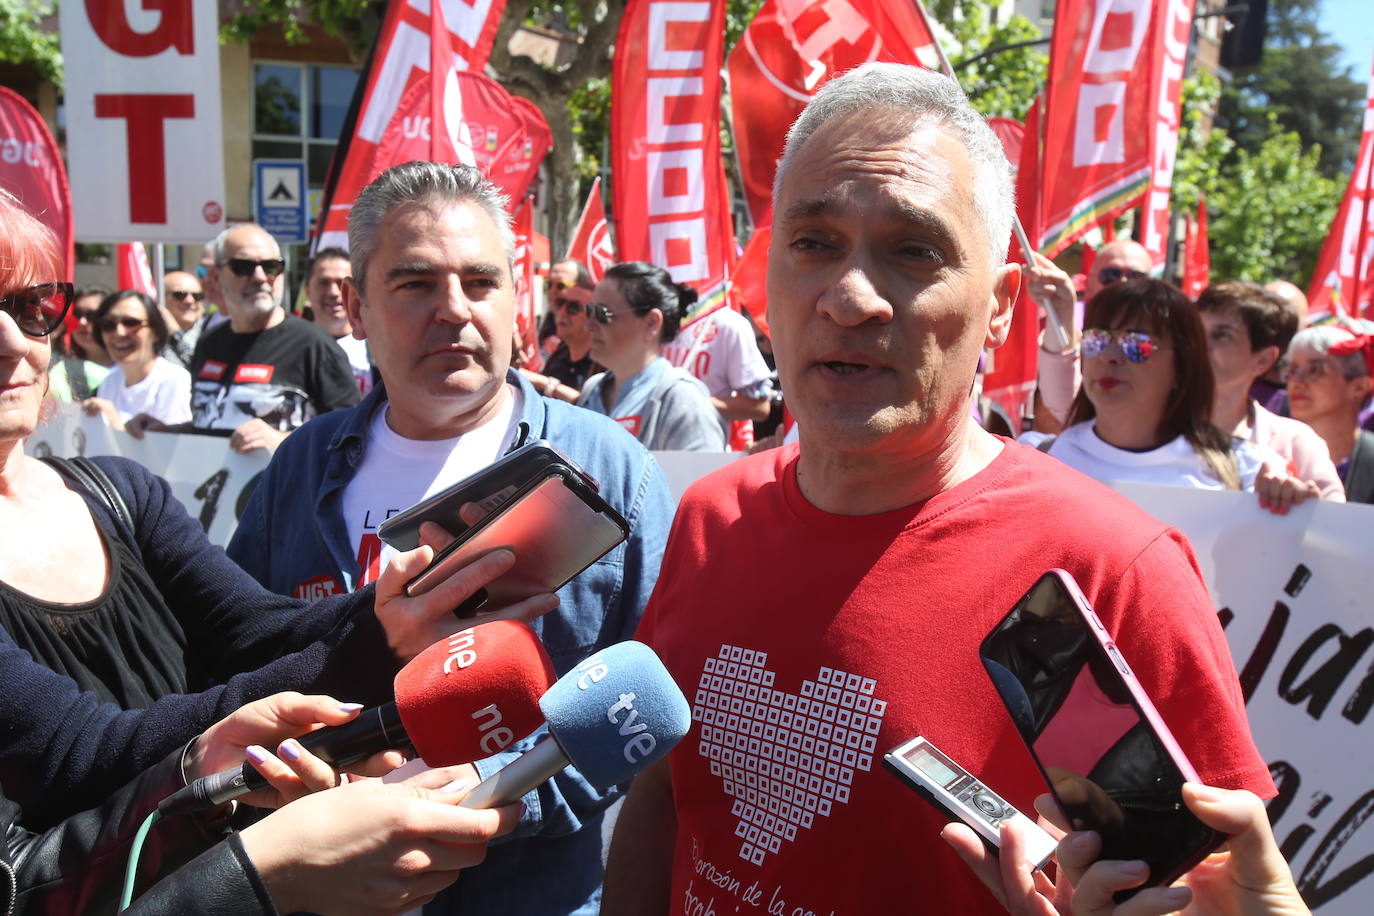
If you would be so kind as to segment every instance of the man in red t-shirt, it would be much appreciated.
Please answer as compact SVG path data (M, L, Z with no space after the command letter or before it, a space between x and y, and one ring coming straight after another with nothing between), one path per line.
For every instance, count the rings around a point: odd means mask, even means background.
M883 752L922 734L1024 811L1045 787L979 662L978 644L1045 570L1058 566L1074 574L1205 782L1270 795L1274 788L1250 735L1229 652L1187 540L1113 493L1038 452L987 434L971 422L967 406L980 351L1004 342L1020 280L1018 266L1003 263L1012 209L1009 169L997 140L950 80L919 68L873 63L826 84L793 127L778 171L768 282L769 318L783 387L801 428L801 443L741 460L697 483L684 495L639 637L657 650L693 706L694 728L666 760L639 775L620 816L607 873L603 912L609 916L768 914L854 916L899 912L998 914L1002 909L938 836L945 819L877 764ZM774 559L775 578L761 579L753 561L761 550Z

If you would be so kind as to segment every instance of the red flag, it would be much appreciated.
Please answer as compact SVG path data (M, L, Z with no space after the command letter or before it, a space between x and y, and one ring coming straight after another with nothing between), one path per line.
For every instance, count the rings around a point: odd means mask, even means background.
M522 345L521 353L513 354L521 365L535 371L543 367L543 358L539 351L538 328L535 312L532 203L527 197L515 211L513 223L516 247L516 255L513 268L515 288L515 329L519 334Z
M1044 178L1040 191L1040 238L1032 237L1032 242L1052 258L1107 214L1117 214L1141 201L1150 180L1151 74L1160 71L1153 63L1149 38L1153 4L1150 0L1060 0L1056 10L1045 99L1042 168Z
M593 282L599 282L608 268L618 262L606 219L604 203L600 188L599 175L594 181L565 258L579 261L586 266Z
M1191 30L1195 0L1166 0L1157 6L1149 44L1151 51L1151 91L1149 107L1152 125L1149 136L1151 172L1150 188L1144 199L1141 234L1142 244L1150 253L1154 264L1162 268L1166 260L1170 221L1169 201L1176 158L1180 123L1182 82Z
M622 259L647 261L667 269L677 282L691 284L702 294L699 306L688 318L695 319L724 303L735 253L730 194L723 169L719 127L724 35L725 0L685 3L657 3L646 0L629 0L619 29L613 65L611 143L617 247Z
M767 253L771 237L771 227L766 226L756 230L749 240L737 265L733 283L732 296L735 303L753 319L755 324L766 335L771 336L766 316L767 298L766 291Z
M0 149L0 186L10 193L37 218L52 231L60 247L64 263L64 280L69 281L73 278L74 260L72 209L68 182L62 158L41 116L24 98L8 88L0 86L0 137L5 138Z
M447 50L439 49L439 57L449 60L452 70L480 73L486 64L506 0L467 0L453 3L428 3L418 9L412 3L390 2L376 46L354 98L327 179L315 241L316 248L332 246L347 247L347 214L358 192L379 173L376 150L394 121L401 125L398 129L429 141L430 137L450 138L455 135L448 130L431 130L432 111L429 92L413 102L404 116L399 109L406 94L418 84L433 82L431 29L435 27L430 10L441 10ZM447 95L436 95L446 106L451 103ZM411 123L400 123L409 115Z
M1371 271L1371 262L1374 258L1374 189L1374 74L1372 74L1367 94L1360 149L1350 183L1317 263L1308 295L1311 314L1353 315L1374 318L1374 275Z
M933 41L914 3L876 0L765 0L728 59L734 134L747 201L756 227L771 224L771 187L787 130L820 86L835 74L874 60L937 67L938 63Z
M144 293L156 299L157 295L156 286L150 269L145 246L140 241L131 243L122 243L117 246L117 285L120 290L132 290Z
M1196 299L1210 283L1210 258L1205 201L1200 201L1195 221L1191 216L1187 221L1187 232L1184 248L1184 270L1182 290L1189 298Z
M1039 308L1026 291L1025 279L1014 308L1011 326L1006 343L991 353L985 368L983 395L1002 406L1014 423L1029 412L1029 401L1033 395L1037 376L1039 337L1040 331ZM1018 215L1029 238L1033 240L1039 235L1037 196L1039 185L1039 154L1041 139L1041 99L1037 96L1019 132L993 125L1009 158L1014 150L1019 155L1016 170L1016 194ZM1011 259L1025 263L1025 255L1019 243L1012 241L1009 251Z

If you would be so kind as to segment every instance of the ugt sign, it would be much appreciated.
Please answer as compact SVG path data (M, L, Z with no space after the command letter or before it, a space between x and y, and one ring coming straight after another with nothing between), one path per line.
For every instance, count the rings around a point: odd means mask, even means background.
M223 227L224 204L217 8L216 0L70 0L61 4L60 27L66 70L66 106L69 170L77 238L94 241L202 241Z

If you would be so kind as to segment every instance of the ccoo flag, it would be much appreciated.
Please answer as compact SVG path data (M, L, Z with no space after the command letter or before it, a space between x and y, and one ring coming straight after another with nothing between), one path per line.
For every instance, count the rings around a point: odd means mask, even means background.
M820 86L836 74L874 60L937 67L938 59L932 38L918 10L919 2L884 2L880 0L765 0L728 59L734 134L747 201L755 226L770 225L772 183L788 129Z
M1373 317L1371 307L1374 303L1374 277L1371 273L1371 263L1374 259L1374 190L1374 74L1372 74L1367 94L1363 123L1363 133L1355 168L1345 195L1319 258L1309 291L1310 312L1314 316L1321 314Z
M1151 180L1151 75L1156 72L1149 40L1153 9L1158 3L1151 0L1061 0L1056 10L1043 115L1044 124L1038 223L1043 227L1041 237L1031 242L1052 258L1104 217L1122 212L1142 199Z
M700 307L684 323L724 304L735 254L730 195L723 167L720 137L721 66L723 62L725 0L702 2L664 2L660 0L628 0L617 37L612 76L611 137L616 242L622 259L647 261L668 270L676 282L690 284L701 293Z
M432 58L447 59L451 70L480 74L487 61L506 0L444 0L432 3L425 0L389 3L380 34L351 105L325 186L314 248L347 246L347 215L359 191L384 168L397 163L388 161L379 169L377 150L394 121L401 122L400 107L405 97L418 85L434 82ZM396 129L429 138L435 135L441 139L454 136L452 129L432 130L429 93L422 100L412 96L409 102L418 107L423 100L424 110L412 112L414 120ZM432 47L431 34L438 21L442 42L439 47ZM441 113L448 102L448 93L438 97Z

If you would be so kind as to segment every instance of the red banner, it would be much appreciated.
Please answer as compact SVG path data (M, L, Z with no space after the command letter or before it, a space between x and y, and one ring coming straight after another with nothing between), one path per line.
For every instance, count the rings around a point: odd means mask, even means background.
M1150 186L1142 210L1141 240L1160 270L1166 262L1170 223L1170 196L1177 151L1180 124L1182 83L1192 23L1195 0L1163 0L1156 12L1150 43L1152 57L1150 113L1154 124L1149 136L1151 172Z
M600 282L606 270L617 262L616 251L609 232L599 176L594 181L565 258L579 261L586 266L593 282Z
M1360 149L1347 191L1322 250L1308 292L1310 315L1330 314L1374 317L1374 275L1371 271L1371 263L1374 259L1374 118L1374 74L1372 74L1367 94Z
M515 289L515 327L522 345L520 353L511 355L517 364L536 371L542 367L543 361L539 348L535 300L532 202L527 197L516 210L513 221L516 249L513 270Z
M156 299L157 295L156 285L150 268L145 246L142 242L122 243L117 245L117 284L119 289L138 291Z
M734 134L747 201L756 227L771 224L771 185L787 130L816 91L833 75L874 60L937 67L938 61L931 37L913 2L885 3L880 0L765 0L730 56L728 61Z
M1153 57L1163 49L1150 44L1152 0L1060 0L1056 10L1045 100L1039 219L1043 233L1031 241L1052 258L1105 216L1121 212L1141 201L1151 178L1151 75L1161 71Z
M771 238L771 227L765 226L755 231L746 245L736 268L732 293L733 301L754 320L756 326L766 335L772 337L766 314L767 303L766 280L768 259L767 254Z
M1026 291L1026 283L1023 277L1020 295L1014 309L1011 327L1006 342L990 354L983 381L983 395L1003 407L1014 424L1030 412L1030 402L1036 384L1040 327L1039 308ZM1041 98L1037 97L1026 117L1024 125L1012 123L1021 130L1013 130L1006 124L993 126L1009 158L1015 153L1017 213L1029 238L1035 239L1039 232L1036 195L1039 184L1039 150L1041 138ZM1019 243L1012 239L1009 250L1009 260L1025 262L1025 256Z
M1190 299L1196 299L1210 283L1210 256L1205 201L1200 201L1196 218L1189 217L1187 221L1187 231L1184 248L1184 267L1182 290Z
M675 0L629 0L620 25L613 64L611 141L617 247L623 260L644 260L667 269L677 282L692 284L712 306L722 303L735 257L731 197L723 169L719 127L724 35L725 0L680 3Z
M10 193L52 231L60 247L65 265L63 280L70 281L73 276L74 261L72 208L67 178L62 158L41 116L23 97L6 87L0 86L0 186Z
M432 57L448 59L451 71L480 74L487 61L506 0L446 0L425 6L439 12L446 41L431 43L431 29L436 26L429 12L404 2L390 2L371 60L352 104L326 184L315 242L316 248L333 246L347 248L347 214L358 192L380 172L377 148L395 122L399 131L426 139L453 137L449 130L430 130L434 113L430 106L431 93L410 100L411 108L403 115L400 110L408 92L418 84L430 85L435 81ZM443 103L439 110L446 115L453 106L464 107L457 98L445 93L433 95ZM445 123L454 124L459 119L447 118ZM397 163L387 161L383 168Z

